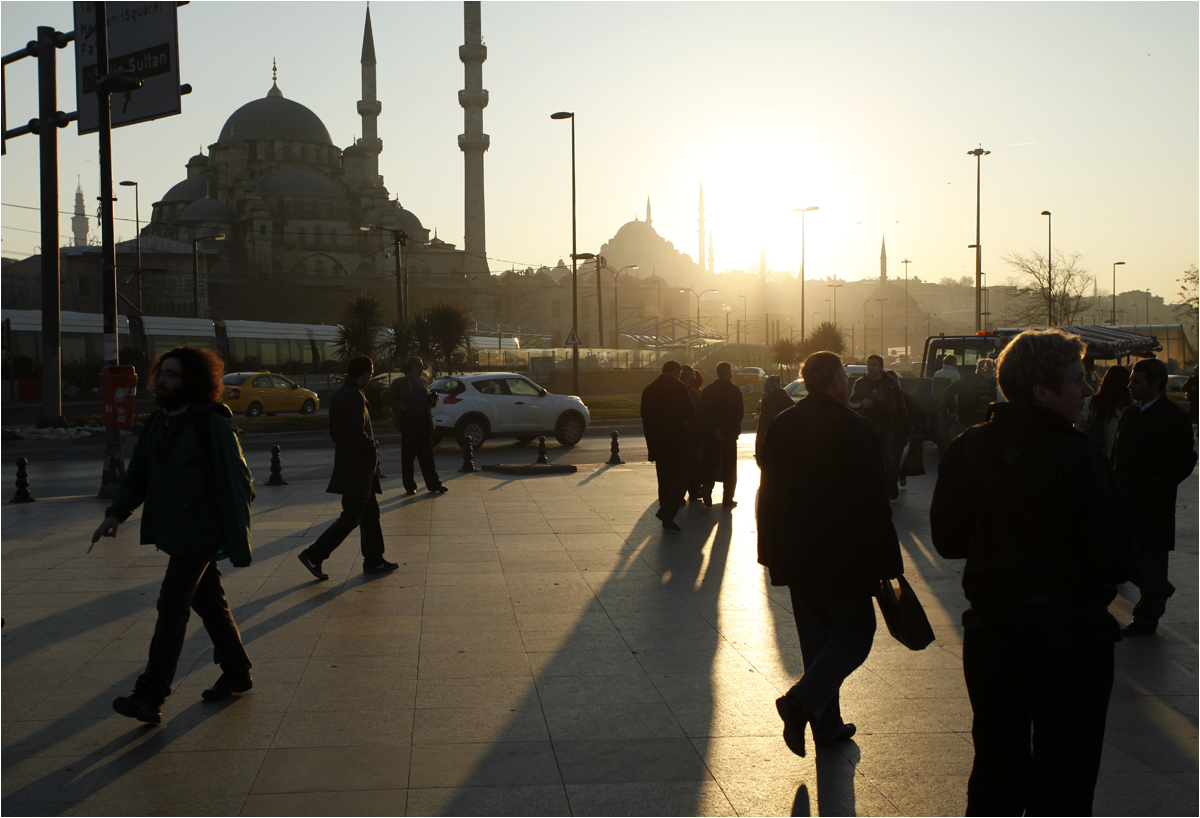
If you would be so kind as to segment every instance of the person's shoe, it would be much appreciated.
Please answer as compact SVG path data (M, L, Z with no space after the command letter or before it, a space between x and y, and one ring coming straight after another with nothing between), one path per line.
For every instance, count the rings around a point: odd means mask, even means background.
M840 732L834 739L827 741L814 741L815 747L822 748L830 747L839 742L846 741L852 738L856 732L856 726L852 723L845 723Z
M1120 630L1123 636L1139 636L1152 635L1156 633L1157 623L1135 620Z
M729 499L731 500L724 500L722 503L722 507L731 509L736 507L739 503L735 500Z
M810 718L808 713L802 702L795 698L784 695L776 700L777 710L784 723L783 737L786 745L795 754L802 757L806 756L805 739L805 731Z
M682 528L670 518L662 517L662 527L664 531L681 532Z
M439 485L429 490L432 492L440 494L444 494L448 492L448 487L440 483Z
M412 489L406 489L405 492L405 496L413 496L417 493L415 488L410 488Z
M363 569L363 573L377 573L394 571L400 567L398 563L382 560L378 563L369 565L364 562Z
M136 690L129 696L116 698L112 705L116 713L147 723L158 724L162 722L161 701L151 694Z
M213 702L223 700L237 694L249 691L253 686L253 682L249 672L241 675L222 673L214 685L201 693L203 701Z
M899 485L902 487L906 487L907 484L906 477L901 476L900 478L899 476Z
M712 507L713 503L710 493L701 498L703 505L707 508Z
M298 555L299 560L317 580L326 580L330 577L322 571L322 560L316 560L309 554L307 548Z
M661 521L665 521L667 519L664 514L661 508L655 512L655 517Z

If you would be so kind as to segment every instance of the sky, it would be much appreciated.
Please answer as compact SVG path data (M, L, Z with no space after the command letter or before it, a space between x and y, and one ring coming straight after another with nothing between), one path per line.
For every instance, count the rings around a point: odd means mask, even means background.
M881 239L886 236L890 275L909 273L926 280L974 274L976 159L966 153L982 144L980 197L983 269L992 285L1010 278L1004 254L1046 248L1049 209L1054 252L1080 253L1105 294L1118 260L1117 292L1140 288L1176 301L1181 272L1200 259L1200 3L912 3L484 2L481 19L488 56L482 75L491 100L484 113L488 253L492 270L555 263L571 253L571 123L548 118L560 109L576 112L578 250L593 253L651 200L656 231L694 258L697 250L697 197L702 183L718 269L757 268L762 247L771 269L799 271L802 250L808 278L878 276ZM114 130L114 178L139 181L143 220L156 200L185 176L186 159L217 140L222 124L238 107L268 92L275 58L282 92L317 113L340 148L359 136L360 60L364 2L198 2L179 9L181 76L194 87L178 116ZM377 51L384 183L439 238L463 246L463 159L456 142L464 124L456 93L464 87L462 3L377 2L370 7ZM36 136L11 140L1 166L3 255L24 258L40 244L36 209L39 201ZM60 210L71 211L78 177L94 213L98 188L97 137L60 129ZM0 6L2 53L20 49L42 24L72 30L71 3L4 1ZM36 116L35 59L7 67L9 128ZM59 52L59 108L75 110L74 56L71 47ZM117 188L118 236L134 236L134 205L129 188ZM798 208L810 207L802 241Z

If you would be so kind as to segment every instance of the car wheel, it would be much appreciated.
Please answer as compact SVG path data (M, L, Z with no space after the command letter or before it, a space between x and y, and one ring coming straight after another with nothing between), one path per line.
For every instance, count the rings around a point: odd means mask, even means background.
M455 437L459 445L463 449L467 448L467 440L472 439L475 450L479 448L487 438L490 430L486 418L480 415L469 415L459 421L455 429Z
M316 405L314 401L310 400L306 400L300 410L300 414L305 415L311 415L316 413Z
M575 412L565 412L560 417L556 426L555 435L558 442L565 446L573 446L579 443L586 428L586 424L581 415Z
M260 417L263 413L262 405L257 401L251 403L247 408L246 413L246 417L251 418L255 418Z

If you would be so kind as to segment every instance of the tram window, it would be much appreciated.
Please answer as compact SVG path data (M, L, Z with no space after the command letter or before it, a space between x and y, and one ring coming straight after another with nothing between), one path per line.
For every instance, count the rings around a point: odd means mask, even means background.
M85 361L87 357L87 341L85 333L73 333L65 332L61 334L61 358L63 362L68 362L76 360Z

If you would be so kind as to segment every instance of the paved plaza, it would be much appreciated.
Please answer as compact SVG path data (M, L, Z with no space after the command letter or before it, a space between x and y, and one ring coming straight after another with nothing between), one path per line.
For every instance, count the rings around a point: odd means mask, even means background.
M742 436L737 509L689 507L679 515L684 534L664 534L658 521L654 470L638 437L623 441L624 466L607 466L608 440L588 437L574 451L551 447L552 460L579 466L574 475L515 478L484 472L460 475L458 451L441 446L436 457L449 494L402 496L398 446L384 446L385 495L381 500L388 558L402 564L394 574L362 575L357 532L324 564L332 579L316 583L295 557L340 511L339 497L325 493L331 449L284 451L285 487L267 487L269 452L246 453L259 484L254 509L254 565L241 570L222 563L228 594L254 664L255 689L240 698L209 704L198 695L219 676L206 634L193 616L174 694L166 701L162 726L147 726L113 713L111 699L128 693L145 660L166 556L138 543L137 516L86 554L106 503L93 498L101 474L98 461L33 462L30 467L35 504L3 506L3 815L962 815L972 760L971 711L961 670L961 562L943 561L931 547L927 513L936 474L936 453L927 446L930 475L911 479L894 509L908 576L924 601L938 639L921 653L905 650L881 628L869 660L844 686L842 713L859 727L854 740L798 758L785 749L774 701L803 671L787 588L771 588L756 560L754 496L758 481L752 434ZM1121 642L1095 813L1101 815L1197 815L1197 476L1182 485L1171 580L1179 587L1156 636ZM499 443L479 452L478 463L534 462L534 448ZM1126 585L1112 610L1126 622L1137 590ZM5 500L11 497L12 459L5 456Z

